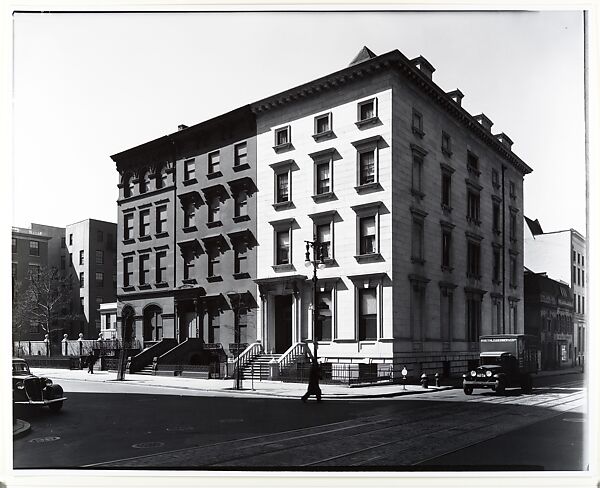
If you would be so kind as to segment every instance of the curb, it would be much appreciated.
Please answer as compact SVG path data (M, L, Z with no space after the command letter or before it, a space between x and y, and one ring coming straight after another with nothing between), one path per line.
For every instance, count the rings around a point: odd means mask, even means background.
M13 425L13 439L19 438L29 432L31 428L31 426L28 422L18 419L16 419Z

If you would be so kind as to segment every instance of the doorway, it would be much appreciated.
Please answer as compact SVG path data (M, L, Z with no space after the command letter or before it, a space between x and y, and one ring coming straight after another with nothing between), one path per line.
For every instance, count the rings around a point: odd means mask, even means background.
M284 353L292 344L292 305L293 295L279 295L274 297L275 334L275 353L280 354Z

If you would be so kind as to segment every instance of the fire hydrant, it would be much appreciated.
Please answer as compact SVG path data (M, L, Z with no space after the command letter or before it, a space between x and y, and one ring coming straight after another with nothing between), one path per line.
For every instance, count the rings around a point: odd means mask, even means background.
M428 378L425 372L421 376L421 384L423 388L428 388Z
M439 373L436 372L434 376L435 378L435 386L438 387L440 386L440 380Z

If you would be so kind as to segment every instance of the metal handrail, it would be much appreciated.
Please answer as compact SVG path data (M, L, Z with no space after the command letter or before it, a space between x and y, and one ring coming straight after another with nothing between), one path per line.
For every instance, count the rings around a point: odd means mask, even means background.
M276 360L278 364L280 373L284 369L292 364L301 356L307 354L311 355L310 350L307 346L305 342L297 342L290 347L281 357Z
M233 362L233 372L238 368L242 369L256 356L258 356L262 351L262 345L260 342L256 342L249 345Z

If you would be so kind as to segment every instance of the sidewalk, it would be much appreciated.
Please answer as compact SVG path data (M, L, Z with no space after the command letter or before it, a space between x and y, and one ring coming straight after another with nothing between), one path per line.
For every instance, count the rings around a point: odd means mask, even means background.
M125 381L116 381L116 372L99 371L89 374L84 370L75 370L40 368L32 368L32 372L39 376L46 376L57 382L63 380L102 383L128 384L162 388L185 389L213 393L217 396L248 396L294 398L300 398L306 391L307 383L292 383L276 381L259 381L243 380L241 390L234 389L234 379L201 379L195 378L125 374ZM394 397L403 395L429 393L454 388L447 383L441 387L430 386L426 389L419 385L407 384L405 389L400 384L383 383L375 385L352 387L342 385L320 384L324 399L365 399Z

